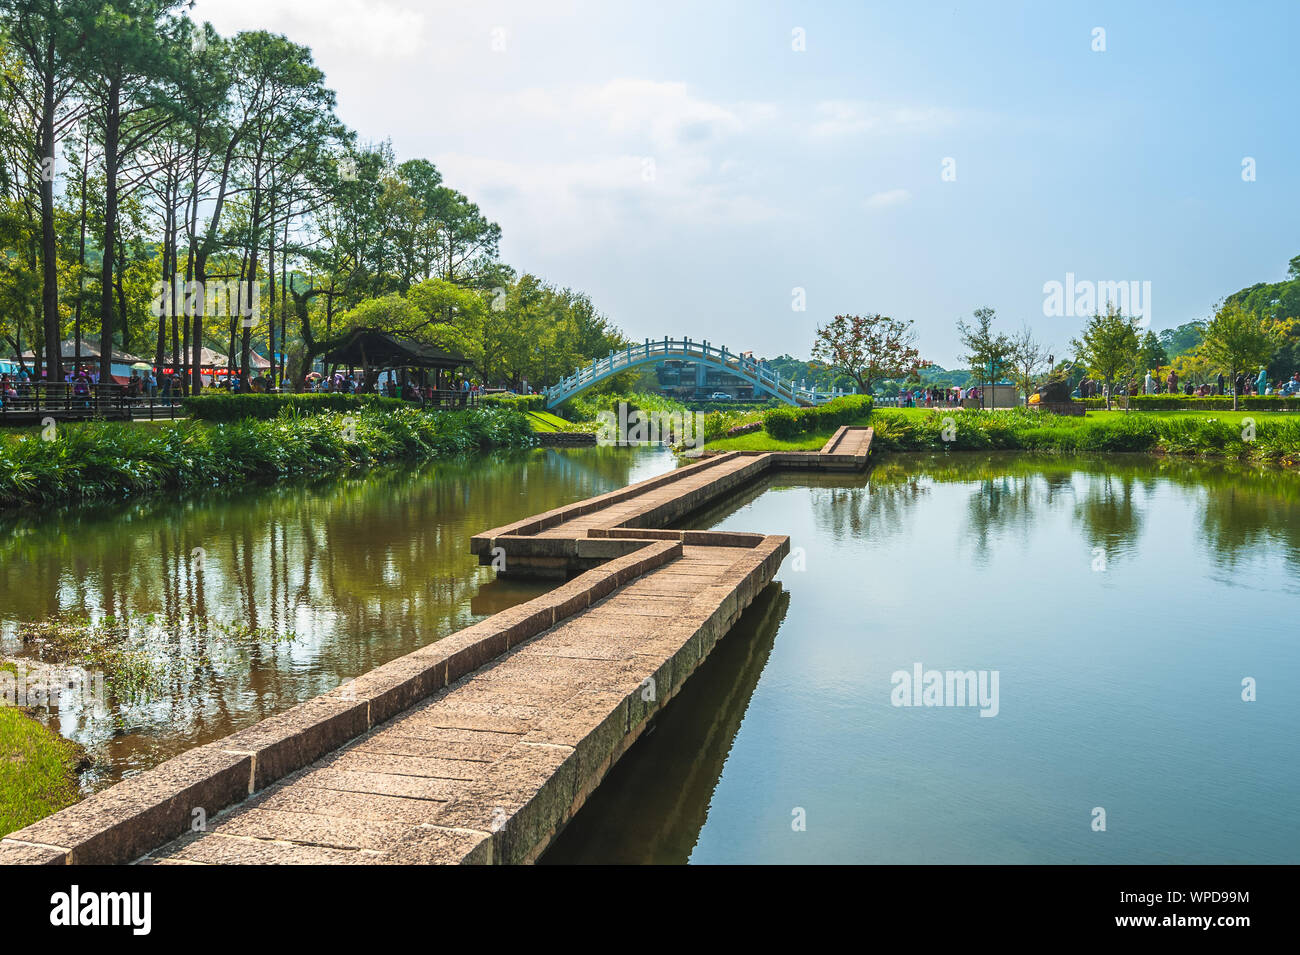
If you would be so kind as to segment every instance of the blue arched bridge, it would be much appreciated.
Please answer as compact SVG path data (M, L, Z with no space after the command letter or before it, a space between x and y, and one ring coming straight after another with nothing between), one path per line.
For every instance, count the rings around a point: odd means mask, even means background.
M662 341L646 339L644 344L632 346L597 359L543 391L547 408L553 408L586 389L614 375L640 365L668 360L688 360L728 373L752 385L756 397L763 393L792 405L809 406L825 402L844 393L836 391L817 391L805 388L790 379L786 379L752 358L729 351L725 346L710 345L707 341L676 340L665 337Z

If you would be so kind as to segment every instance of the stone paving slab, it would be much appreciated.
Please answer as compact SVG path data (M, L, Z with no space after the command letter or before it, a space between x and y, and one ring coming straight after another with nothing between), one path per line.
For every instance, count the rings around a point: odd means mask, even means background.
M482 668L238 806L211 819L206 833L190 834L150 854L148 861L197 864L254 863L380 863L407 859L442 862L488 860L502 862L533 861L593 789L616 755L699 661L698 632L724 604L728 586L703 592L700 581L769 579L777 564L767 558L788 548L787 538L773 537L754 548L682 547L682 556L636 579L658 591L653 598L630 593L630 584L505 653ZM712 570L711 574L676 572L677 561ZM652 699L643 699L650 678L655 678Z

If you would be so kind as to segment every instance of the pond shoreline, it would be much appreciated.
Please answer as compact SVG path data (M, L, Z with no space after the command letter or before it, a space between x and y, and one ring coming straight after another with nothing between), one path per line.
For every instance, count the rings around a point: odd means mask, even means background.
M141 429L132 424L93 422L53 428L49 434L0 435L0 519L19 509L123 501L154 492L213 488L244 483L270 483L286 477L324 476L390 462L418 462L478 452L532 446L535 441L524 417L516 411L490 408L427 413L412 409L363 410L264 420L248 419L227 423L183 422L159 428Z

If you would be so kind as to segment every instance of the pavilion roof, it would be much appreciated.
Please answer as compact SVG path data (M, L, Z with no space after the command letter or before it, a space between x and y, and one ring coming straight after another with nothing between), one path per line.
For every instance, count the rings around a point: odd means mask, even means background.
M328 364L367 365L380 368L420 367L453 368L472 364L469 359L431 344L398 337L391 333L373 329L357 329L344 342L324 356L322 360Z

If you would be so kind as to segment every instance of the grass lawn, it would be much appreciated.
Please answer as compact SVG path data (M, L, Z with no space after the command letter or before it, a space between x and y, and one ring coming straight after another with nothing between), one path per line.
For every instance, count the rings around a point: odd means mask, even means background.
M1204 420L1209 419L1231 423L1238 423L1248 416L1258 422L1266 420L1283 421L1300 421L1300 412L1208 410L1125 411L1116 409L1110 411L1100 410L1090 410L1085 417L1104 420L1127 416L1147 418Z
M77 747L12 706L0 705L0 835L4 835L26 826L80 799L76 776L79 755Z
M535 410L524 412L533 431L538 432L557 432L564 431L569 424L566 420L548 412Z
M706 448L711 451L803 451L820 449L837 429L831 429L802 435L796 438L783 440L774 438L762 430L730 438L722 438L707 443Z

